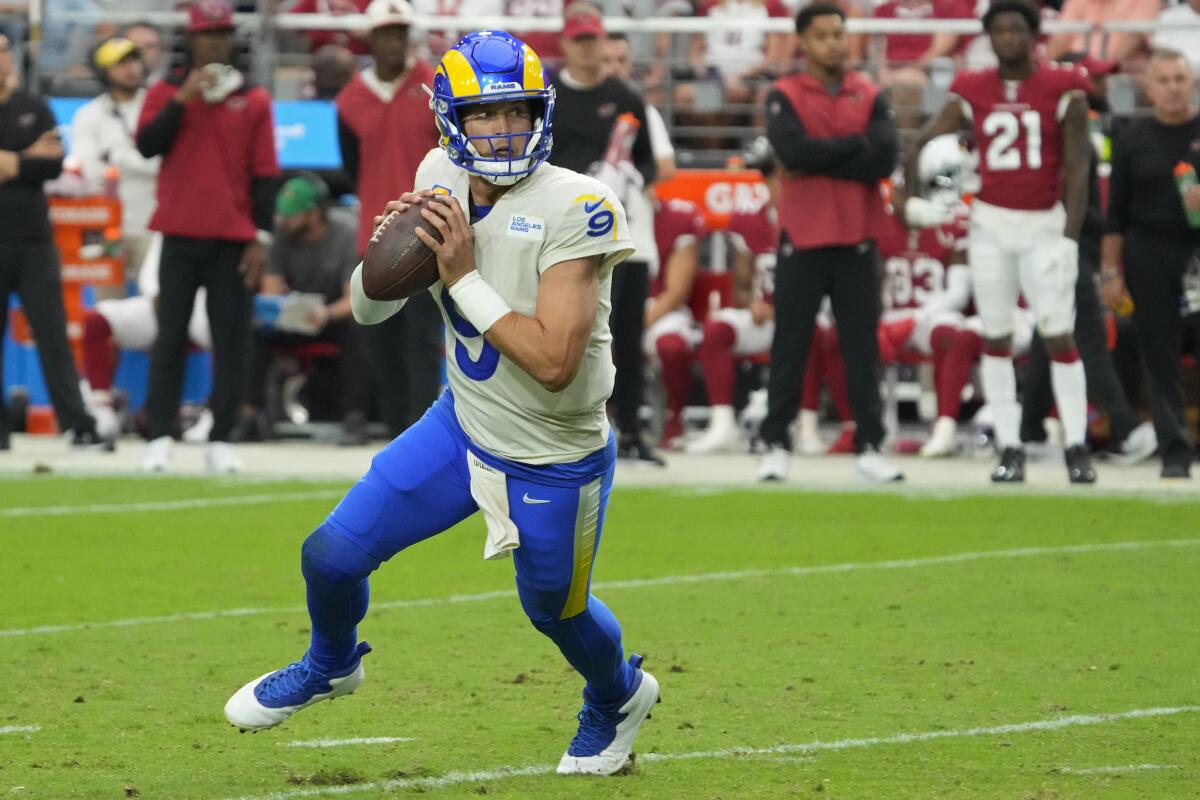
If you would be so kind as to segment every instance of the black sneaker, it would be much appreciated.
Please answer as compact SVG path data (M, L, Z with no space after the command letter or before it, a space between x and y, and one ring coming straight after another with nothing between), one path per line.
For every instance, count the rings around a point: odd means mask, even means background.
M1097 476L1091 462L1090 455L1085 444L1070 446L1065 452L1065 461L1070 482L1077 484L1092 484L1096 482Z
M78 449L96 449L106 452L114 452L116 448L115 439L103 437L93 428L77 428L72 431L71 446Z
M1025 479L1025 463L1026 457L1023 449L1011 447L1007 447L1002 451L1000 463L993 470L990 475L992 483L1023 483Z
M649 445L639 438L627 444L619 444L617 453L618 459L635 462L636 464L645 466L666 467L666 460Z
M339 446L346 447L358 447L368 444L367 421L364 413L355 411L347 413L343 421L342 432L339 442Z
M1190 479L1190 468L1189 464L1182 462L1171 462L1163 464L1160 475L1161 479Z
M264 412L260 411L251 411L245 410L241 414L230 438L234 443L249 443L270 441L272 437L270 425Z

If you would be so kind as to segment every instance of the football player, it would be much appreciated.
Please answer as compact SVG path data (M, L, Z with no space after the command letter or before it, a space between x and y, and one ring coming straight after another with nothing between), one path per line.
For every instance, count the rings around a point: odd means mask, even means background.
M683 434L682 413L690 390L693 349L699 338L689 301L691 297L699 263L699 245L705 233L705 221L698 208L691 202L674 199L654 204L654 234L661 267L652 281L644 319L643 349L647 358L659 358L665 391L667 411L660 444L663 449L673 449Z
M998 0L990 5L982 21L998 61L997 68L959 72L951 86L951 99L918 139L917 149L936 136L972 127L979 152L980 191L972 208L968 253L975 303L986 334L981 372L985 393L994 408L997 444L1002 448L1000 463L990 475L993 482L1023 482L1025 457L1019 438L1020 415L1012 359L1013 310L1022 291L1030 304L1052 363L1052 383L1064 429L1068 477L1072 483L1091 484L1097 479L1086 446L1087 406L1084 372L1073 337L1075 280L1078 268L1078 241L1087 206L1087 171L1090 152L1086 94L1089 85L1086 72L1077 66L1041 62L1034 57L1034 39L1039 29L1039 16L1033 5L1017 0ZM915 156L908 162L908 177L916 176Z
M967 224L970 211L963 199L971 172L966 153L957 134L947 134L933 139L919 153L918 174L922 196L948 212L949 221L923 228L911 225L913 199L905 199L900 191L895 194L890 229L878 242L885 269L884 313L878 329L882 362L933 362L939 408L938 417L921 454L927 456L952 454L956 443L956 415L947 414L940 387L945 359L971 299L970 275L966 265Z
M439 279L429 288L444 317L449 387L421 419L375 457L368 472L306 541L301 552L312 628L311 646L299 661L247 683L226 703L226 717L240 729L269 729L304 707L354 691L363 680L362 658L371 648L356 636L368 607L368 575L395 554L481 511L487 528L484 558L513 555L519 601L535 628L550 638L585 681L578 731L557 767L564 774L612 774L627 764L636 734L658 699L658 685L636 655L623 659L620 627L610 610L588 591L614 473L616 445L604 410L615 378L608 321L612 269L633 252L623 208L610 190L594 179L546 163L552 147L553 93L536 52L506 32L469 33L440 59L430 100L441 139L417 170L414 191L386 205L386 211L404 211L424 198L442 197L421 212L442 239L421 230L417 235L437 256ZM364 294L361 264L351 278L355 319L364 324L376 324L397 312L404 301L373 301Z

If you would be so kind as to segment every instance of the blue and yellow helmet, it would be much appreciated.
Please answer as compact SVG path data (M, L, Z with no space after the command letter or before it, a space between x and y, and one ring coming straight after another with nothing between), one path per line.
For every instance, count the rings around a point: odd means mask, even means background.
M453 163L496 184L511 185L535 169L549 157L552 146L551 124L554 107L554 88L548 85L539 56L526 44L504 31L481 31L467 35L443 55L436 70L430 102L440 134L439 144ZM526 99L532 105L533 132L483 137L467 137L461 122L463 108L474 104ZM509 139L510 157L483 158L473 142L483 140ZM526 140L523 148L513 139Z

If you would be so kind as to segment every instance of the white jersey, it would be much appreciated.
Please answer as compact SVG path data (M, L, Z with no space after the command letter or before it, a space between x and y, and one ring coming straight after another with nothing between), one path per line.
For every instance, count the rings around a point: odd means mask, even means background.
M497 456L530 464L567 463L579 460L604 446L610 431L604 407L613 387L614 375L609 324L612 269L633 252L624 210L613 191L597 180L557 166L544 164L507 191L485 218L474 223L476 267L482 278L519 314L535 316L541 274L560 262L589 256L602 255L598 305L589 340L578 374L565 390L553 394L492 346L459 314L441 280L430 288L446 323L447 372L459 422L472 441ZM456 198L469 216L469 173L453 164L442 150L436 148L426 155L416 174L415 191L430 189Z

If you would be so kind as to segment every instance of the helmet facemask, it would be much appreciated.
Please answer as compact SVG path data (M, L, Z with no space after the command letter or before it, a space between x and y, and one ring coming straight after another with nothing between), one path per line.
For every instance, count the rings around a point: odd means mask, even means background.
M528 96L524 93L490 95L468 98L458 101L432 97L430 103L443 139L443 146L452 162L496 185L504 186L513 185L532 172L548 157L552 146L552 138L547 129L546 120L553 109L554 97L551 87L548 99ZM474 107L502 102L509 100L523 100L529 107L532 123L530 130L525 131L469 136L465 129L464 118L469 118ZM508 153L497 156L483 156L483 150L491 153L506 149ZM485 148L478 145L487 141Z

